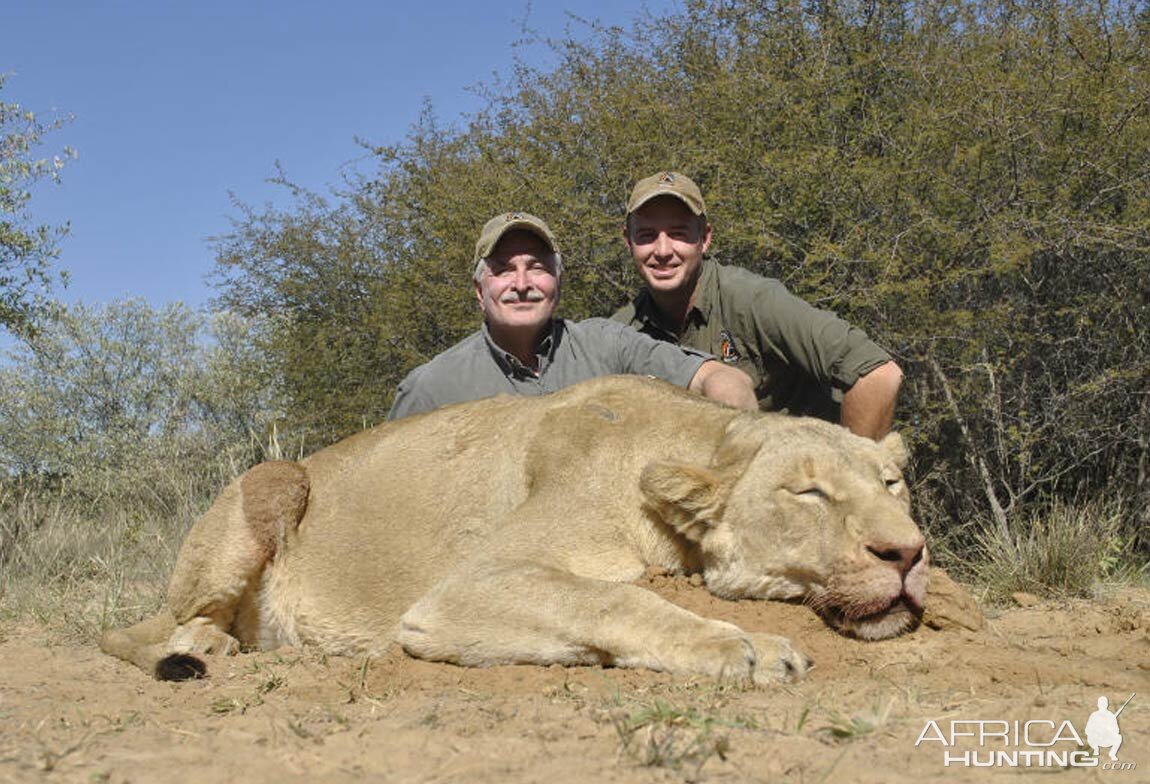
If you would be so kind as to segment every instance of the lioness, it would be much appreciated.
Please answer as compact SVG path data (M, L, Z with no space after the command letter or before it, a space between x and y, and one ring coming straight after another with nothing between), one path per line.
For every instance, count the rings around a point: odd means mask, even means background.
M631 376L596 379L543 398L499 397L449 407L371 429L295 463L268 463L253 468L228 487L186 536L172 576L165 609L153 619L103 636L101 648L166 680L203 675L202 654L311 642L330 652L382 652L395 640L412 656L470 666L516 663L602 664L765 682L804 675L810 662L781 637L748 633L729 623L700 617L629 583L650 567L702 575L709 590L721 598L802 599L841 632L873 640L908 631L920 615L929 574L923 536L909 515L909 496L900 471L908 457L897 434L877 444L824 421L736 411L655 380Z

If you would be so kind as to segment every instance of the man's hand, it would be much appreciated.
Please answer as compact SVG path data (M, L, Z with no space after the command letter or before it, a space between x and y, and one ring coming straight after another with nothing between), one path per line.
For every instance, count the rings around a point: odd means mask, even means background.
M841 424L856 434L878 440L890 431L898 394L903 380L903 372L893 360L875 368L861 377L844 393L841 411Z
M758 411L758 405L753 387L753 383L749 376L736 368L727 366L716 360L708 360L699 369L690 381L688 388L707 397L734 407L751 411Z

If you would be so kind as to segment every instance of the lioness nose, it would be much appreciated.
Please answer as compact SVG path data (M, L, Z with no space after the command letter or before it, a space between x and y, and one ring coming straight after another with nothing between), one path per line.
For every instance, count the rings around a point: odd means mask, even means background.
M924 543L921 541L907 546L902 546L886 543L867 544L867 550L879 559L896 565L901 574L905 575L916 564L923 559Z

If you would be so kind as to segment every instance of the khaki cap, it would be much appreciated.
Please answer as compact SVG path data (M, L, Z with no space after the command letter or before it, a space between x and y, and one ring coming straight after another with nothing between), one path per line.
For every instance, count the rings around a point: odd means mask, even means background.
M474 262L488 258L501 238L507 233L514 230L528 231L541 239L552 253L558 253L556 240L551 230L543 220L527 213L519 212L508 212L496 216L487 222L483 227L475 248Z
M680 173L664 171L645 178L637 182L632 191L627 206L627 214L630 214L652 199L665 195L673 196L684 202L695 215L703 215L706 209L700 189L691 179Z

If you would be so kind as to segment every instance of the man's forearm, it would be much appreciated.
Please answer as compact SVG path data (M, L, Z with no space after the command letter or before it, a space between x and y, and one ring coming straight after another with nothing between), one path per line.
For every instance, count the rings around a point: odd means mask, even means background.
M893 360L881 365L859 378L851 388L844 393L840 423L856 434L878 440L891 430L896 402L903 378L902 371Z
M757 400L754 393L753 383L749 376L736 368L724 365L716 360L709 360L702 365L691 380L688 388L709 398L737 408L752 411L758 410Z

